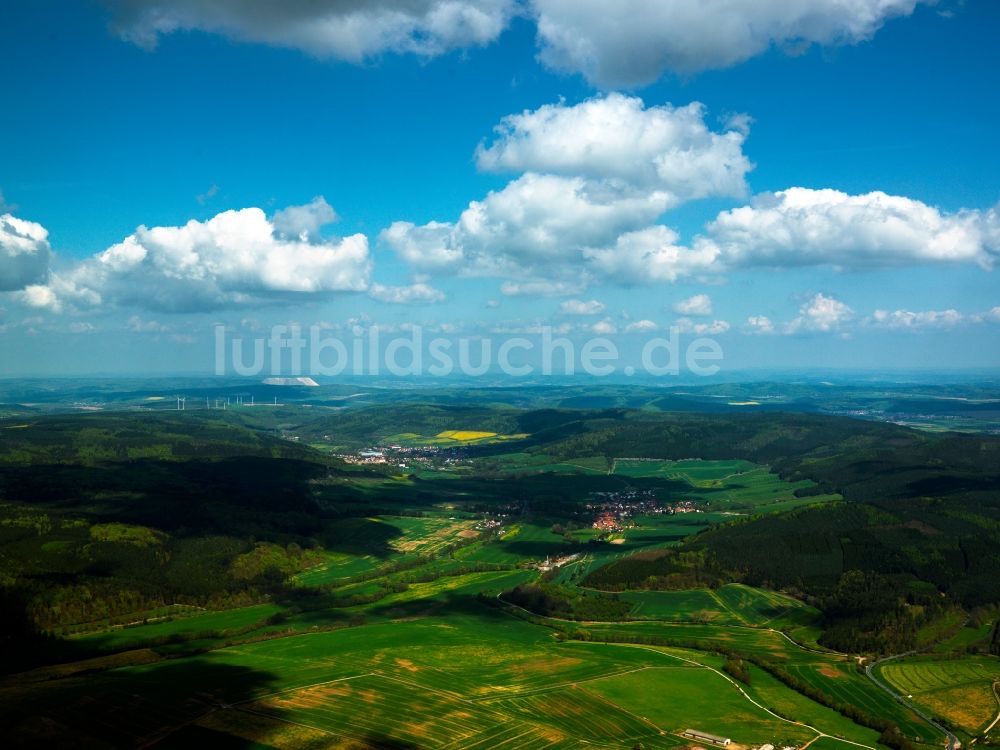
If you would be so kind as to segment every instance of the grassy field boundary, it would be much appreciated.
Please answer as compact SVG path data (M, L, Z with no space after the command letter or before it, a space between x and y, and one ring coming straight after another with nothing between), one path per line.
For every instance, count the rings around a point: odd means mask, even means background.
M809 724L783 717L750 696L736 680L723 672L708 665L660 650L654 647L637 644L625 644L609 643L608 645L638 649L658 654L662 656L684 662L692 666L703 668L709 670L727 681L750 703L779 721L812 731L817 735L816 739L827 738L869 750L878 750L875 746L868 745L828 734Z

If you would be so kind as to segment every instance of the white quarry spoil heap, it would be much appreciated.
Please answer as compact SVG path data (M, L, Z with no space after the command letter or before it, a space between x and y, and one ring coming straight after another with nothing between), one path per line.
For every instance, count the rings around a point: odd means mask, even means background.
M310 377L270 377L263 380L263 384L267 385L284 386L297 386L318 387L318 383Z

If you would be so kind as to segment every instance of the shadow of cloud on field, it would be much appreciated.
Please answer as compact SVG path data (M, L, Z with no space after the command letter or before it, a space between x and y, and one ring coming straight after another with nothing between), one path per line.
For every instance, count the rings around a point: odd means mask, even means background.
M385 617L396 619L424 618L443 615L473 618L482 622L484 627L512 619L502 609L490 606L479 599L478 595L470 593L455 593L449 592L442 595L375 607L369 610L370 614L375 617ZM495 596L495 591L487 594L487 596Z
M394 738L384 735L377 735L373 734L365 737L365 741L371 746L372 750L420 750L421 746L411 742Z
M392 546L392 542L403 537L405 532L391 523L364 517L346 517L326 524L318 538L324 548L330 552L362 556L369 555L384 560L397 553L396 549Z
M71 677L32 683L6 682L0 689L0 723L4 728L5 747L102 747L171 746L166 740L213 711L273 691L277 675L247 666L215 663L204 656L141 666L78 674ZM219 747L249 747L253 744L232 736L232 742Z
M215 750L239 750L252 748L258 750L272 746L267 743L267 736L262 737L260 741L251 741L227 732L199 725L191 725L173 734L152 746L160 750L191 750L191 748L211 748ZM343 750L423 750L420 745L383 734L369 734L358 740L348 740L335 746ZM280 726L281 718L270 719Z

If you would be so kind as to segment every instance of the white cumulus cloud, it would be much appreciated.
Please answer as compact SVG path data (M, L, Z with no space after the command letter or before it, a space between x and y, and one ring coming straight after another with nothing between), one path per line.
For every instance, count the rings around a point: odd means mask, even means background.
M515 0L296 0L211 0L104 0L115 12L114 27L123 38L146 48L155 47L160 36L180 31L195 30L220 34L236 40L299 49L317 57L360 62L387 52L410 53L425 57L437 56L453 49L484 45L496 39L507 25L516 8Z
M15 298L24 305L28 307L40 309L47 309L57 312L61 310L61 303L56 293L49 285L37 284L33 284L16 293Z
M602 313L607 307L599 301L594 299L587 301L576 299L561 302L560 309L562 313L570 315L596 315Z
M443 292L423 282L403 286L388 286L376 283L371 286L368 294L375 300L392 304L426 304L439 302L444 300L445 296Z
M646 108L641 98L614 93L570 106L560 103L505 117L495 129L495 141L490 145L481 144L476 155L480 169L507 172L535 172L620 181L647 191L663 191L670 195L672 203L709 196L743 196L746 190L745 175L753 166L742 150L747 133L744 127L714 133L705 122L705 107L697 102L676 108L668 104Z
M338 216L323 196L317 196L307 204L298 206L292 206L276 211L272 219L275 234L282 239L298 239L304 242L318 239L321 228L337 220Z
M955 309L949 309L938 311L912 311L900 309L892 312L880 309L875 311L869 319L864 321L870 325L881 328L915 330L930 328L950 328L964 321L964 315Z
M720 260L727 266L796 266L827 265L840 268L884 267L922 263L974 263L989 268L1000 250L1000 222L995 209L984 213L972 210L947 213L914 199L877 192L853 195L834 190L795 187L775 193L757 195L749 205L722 212L708 225L706 241L718 248Z
M677 233L662 224L621 234L611 246L586 248L583 255L589 262L589 268L606 277L624 284L639 284L663 282L672 283L680 278L713 268L718 254L718 250L708 243L698 243L692 248L679 244Z
M713 312L713 308L711 298L706 294L698 294L686 299L680 300L673 305L673 311L681 315L692 316L710 316Z
M658 326L654 321L647 319L639 319L641 320L634 321L628 324L625 328L626 333L651 331L656 330Z
M730 325L727 321L721 320L715 320L711 322L698 323L691 320L690 318L682 317L675 321L674 326L682 333L688 333L698 335L716 335L724 333L730 329Z
M575 281L564 281L540 279L530 279L522 281L507 281L502 284L500 290L504 296L535 296L554 297L565 296L579 293L584 286L580 283Z
M48 270L51 253L49 246L47 230L40 224L18 218L9 213L0 215L0 292L18 290L45 280Z
M589 328L590 332L599 335L612 335L617 333L617 326L609 319L606 318L593 324Z
M194 311L320 296L329 293L368 290L371 263L367 239L362 233L335 240L282 239L274 224L259 207L225 211L204 222L193 220L182 226L139 227L131 236L64 272L52 275L43 291L32 292L39 306L56 307L66 302L78 307L115 305L166 311Z
M747 317L745 326L745 330L748 334L755 335L767 335L775 332L775 328L774 324L769 317L762 315L756 315Z
M817 293L800 306L800 315L785 325L785 333L792 334L803 332L826 332L838 330L854 317L854 312L849 306L833 297Z
M583 178L527 173L479 201L472 201L455 223L433 222L418 227L408 222L395 222L380 235L380 240L416 268L423 270L451 270L468 275L501 276L525 276L548 275L544 268L551 266L565 266L579 260L582 248L607 243L631 227L651 222L669 206L669 196L661 192L643 193L610 189L590 182Z
M125 324L126 329L132 332L141 333L163 333L171 331L170 327L155 320L144 320L137 315L132 315Z
M683 74L732 66L762 53L774 46L798 50L809 44L850 44L870 39L887 19L912 13L919 0L617 0L533 0L543 62L558 70L581 73L600 87L611 88L651 83L667 70Z

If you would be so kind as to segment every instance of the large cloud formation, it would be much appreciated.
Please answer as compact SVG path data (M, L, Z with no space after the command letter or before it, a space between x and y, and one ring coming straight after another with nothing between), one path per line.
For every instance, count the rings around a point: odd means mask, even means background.
M798 187L757 196L747 205L722 212L687 246L672 229L659 224L620 235L612 245L583 250L590 274L627 284L667 282L706 273L721 273L748 268L785 268L825 266L843 271L931 264L973 264L990 270L1000 254L1000 209L995 207L987 211L965 210L948 213L914 199L877 192L855 195L827 189L816 190Z
M1000 208L947 212L914 199L875 191L854 196L837 190L799 187L754 196L746 205L720 212L691 243L683 243L675 230L658 222L664 213L688 201L709 197L742 197L746 192L746 176L753 166L742 150L747 134L745 118L736 116L721 133L708 128L702 105L647 107L637 98L614 93L570 106L560 102L506 117L495 129L493 141L481 143L475 154L482 170L522 173L503 187L474 202L454 221L432 221L421 225L397 220L379 238L417 271L506 278L505 293L577 294L594 282L611 281L627 285L666 283L753 267L787 268L824 266L842 270L931 264L972 264L991 269L1000 251Z
M310 233L317 215L331 217L335 214L320 198L301 211L285 214L286 227L301 230L295 239L289 239L259 207L225 211L204 222L193 220L182 226L139 227L132 235L62 274L53 274L47 285L28 288L22 298L29 306L57 308L67 304L82 308L104 305L130 306L161 311L188 312L322 295L327 293L368 290L371 265L367 239L362 233L335 240L324 240Z
M491 145L481 144L476 153L478 167L487 171L530 172L618 181L643 190L664 192L670 204L710 196L742 196L746 190L745 176L753 166L741 150L747 135L743 119L738 119L723 133L714 132L705 124L705 107L698 102L675 108L668 104L646 108L640 98L612 94L570 106L560 103L505 117L495 129L495 140Z
M582 73L593 83L605 88L651 83L665 70L686 74L735 65L776 46L799 50L805 45L856 43L871 38L887 19L912 13L919 0L669 0L631 0L627 2L608 2L604 0L534 0L542 60L554 69Z
M797 187L774 193L758 195L749 205L722 212L707 228L707 241L717 248L719 256L727 266L797 266L828 265L841 268L887 267L920 263L974 263L986 268L991 267L1000 249L1000 217L996 208L983 212L969 210L947 213L914 199L875 192L853 196L833 189L815 190Z
M517 7L514 0L289 0L211 0L105 0L115 13L115 28L122 37L146 48L154 48L160 36L180 31L196 30L220 34L238 40L299 49L318 57L360 62L386 52L411 53L427 57L439 55L453 49L484 45L496 39L508 24Z
M477 161L482 169L524 172L504 187L474 202L453 222L432 221L419 226L409 222L394 222L379 239L417 269L559 284L569 291L585 286L593 269L616 262L606 252L615 253L620 242L661 241L662 237L629 237L629 233L648 228L663 212L686 201L709 196L741 196L746 192L745 175L753 167L741 150L747 133L741 122L719 134L707 128L702 105L645 107L640 99L614 94L570 106L560 103L506 118L496 129L496 140L477 149ZM671 269L662 270L664 279L672 275Z
M28 286L44 281L48 270L51 253L47 238L49 233L42 225L18 218L8 213L0 215L0 292L20 290Z
M123 38L150 49L155 46L160 36L188 29L216 33L238 40L300 49L314 56L359 62L386 52L436 56L454 49L485 45L497 39L516 14L535 21L542 62L557 70L580 73L602 89L651 83L666 70L684 74L734 65L775 47L798 51L810 44L853 44L871 38L888 18L911 14L918 3L934 0L646 0L332 0L104 0L114 11L114 27Z

